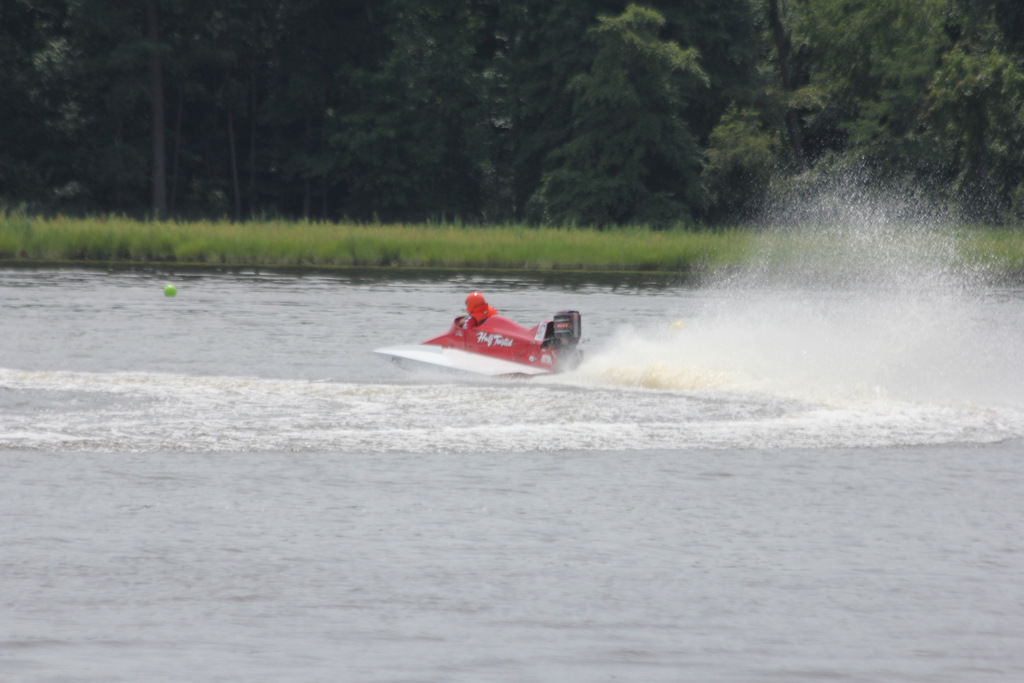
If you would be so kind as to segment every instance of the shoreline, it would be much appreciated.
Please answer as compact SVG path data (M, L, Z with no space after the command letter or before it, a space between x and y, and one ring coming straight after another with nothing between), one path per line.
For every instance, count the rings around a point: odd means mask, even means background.
M770 230L748 227L655 230L640 226L600 229L509 225L485 227L442 224L366 224L263 221L249 223L142 221L113 217L85 218L47 218L0 211L0 268L77 268L119 270L256 272L349 274L364 277L447 278L472 275L501 277L526 276L554 280L646 280L694 283L715 275L749 267L781 271L811 267L823 271L840 270L855 261L865 264L889 259L907 245L906 258L916 258L924 243L941 245L944 256L933 266L958 270L985 270L998 279L1024 283L1024 229L1019 227L940 226L923 233L913 229L874 233L869 225L852 237L830 229Z
M634 286L698 286L711 272L687 270L680 271L571 269L490 268L482 267L452 267L333 265L214 264L198 262L139 262L121 261L0 259L0 269L61 269L94 271L151 273L163 276L216 274L255 275L277 274L287 276L329 276L370 281L437 281L464 278L468 280L483 279L501 280L516 279L566 285L583 284Z

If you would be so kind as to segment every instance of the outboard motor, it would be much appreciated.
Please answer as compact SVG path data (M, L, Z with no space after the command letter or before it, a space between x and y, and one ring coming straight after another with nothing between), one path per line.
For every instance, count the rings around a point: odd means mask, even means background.
M577 311L561 311L555 314L551 323L552 331L549 344L559 353L557 362L559 370L573 369L582 361L582 352L576 349L581 337L581 314Z

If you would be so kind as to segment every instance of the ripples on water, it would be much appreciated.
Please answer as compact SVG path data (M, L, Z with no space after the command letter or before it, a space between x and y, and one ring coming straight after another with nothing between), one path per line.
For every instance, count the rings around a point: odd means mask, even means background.
M0 670L12 681L260 681L785 680L1012 681L1021 673L1020 498L1022 479L1018 452L999 446L985 448L720 451L604 451L504 454L175 453L61 454L4 451L0 506L7 524L0 561L5 619L0 624Z
M694 378L681 368L604 366L610 361L598 359L570 377L524 382L425 381L402 383L365 383L124 373L107 374L0 370L0 379L8 395L0 404L11 402L0 444L11 449L90 451L293 451L383 453L458 453L685 448L835 448L1003 441L1024 435L1024 418L1019 407L965 403L914 403L866 395L849 401L812 401L762 393L722 389L665 390L664 386L735 384L731 378Z
M939 276L918 266L919 275L834 287L757 275L703 287L621 287L492 279L397 280L246 274L179 274L177 299L162 297L162 274L2 270L0 332L0 587L0 681L396 681L795 680L1009 681L1024 678L1024 591L1021 584L1024 475L1024 292ZM479 381L404 374L369 352L376 346L413 342L443 328L470 288L484 289L502 312L527 323L568 307L583 310L588 359L576 373L530 381Z

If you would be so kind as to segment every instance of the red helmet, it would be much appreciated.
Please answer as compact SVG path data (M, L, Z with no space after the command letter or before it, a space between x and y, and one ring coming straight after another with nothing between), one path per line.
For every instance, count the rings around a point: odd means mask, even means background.
M473 310L482 305L486 305L485 297L477 291L473 291L466 299L466 307L467 313L472 313Z

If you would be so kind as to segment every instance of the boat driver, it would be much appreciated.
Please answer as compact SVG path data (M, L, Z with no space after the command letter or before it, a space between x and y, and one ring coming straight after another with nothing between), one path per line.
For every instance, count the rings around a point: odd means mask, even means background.
M497 311L487 303L484 297L481 293L474 291L466 298L466 309L467 315L464 320L463 325L467 330L472 329L481 325L490 317L497 314Z

